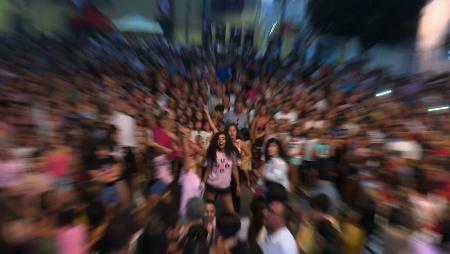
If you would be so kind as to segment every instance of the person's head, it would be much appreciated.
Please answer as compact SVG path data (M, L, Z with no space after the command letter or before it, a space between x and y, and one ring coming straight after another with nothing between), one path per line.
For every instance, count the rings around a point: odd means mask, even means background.
M111 152L111 146L110 148L111 143L107 138L103 138L103 139L97 141L97 143L95 147L95 155L100 158L105 158L109 156Z
M227 108L230 107L230 96L226 94L225 94L222 99L223 107Z
M181 113L178 117L177 121L182 125L187 125L188 120L187 116L183 113L182 115Z
M225 59L221 59L219 62L220 69L221 67L222 69L226 67L226 63Z
M209 252L207 244L208 231L207 230L203 225L195 225L191 226L184 240L181 245L182 245L183 249L184 249L183 254L208 254Z
M292 107L292 103L290 102L285 102L282 107L283 114L284 113L286 114L289 113Z
M241 224L239 216L235 215L226 215L224 216L220 216L217 221L217 229L219 233L224 239L228 239L233 237L236 236L237 232L238 232L241 226Z
M198 119L195 123L195 127L194 125L195 130L201 130L203 126L203 122L199 120Z
M318 216L319 218L322 214L326 214L329 210L329 205L330 207L329 201L330 203L328 196L327 196L324 194L319 194L317 195L312 197L309 201L310 206L312 210L311 211L311 215L313 219L319 219Z
M167 232L166 228L163 222L159 216L154 215L150 215L148 219L145 227L143 232L139 238L137 242L136 251L137 254L156 253L166 253L168 245Z
M225 132L225 127L226 129L225 123L223 121L219 121L217 124L217 129L218 127L219 132Z
M262 105L260 108L259 113L260 116L267 116L269 115L269 111L267 106L266 105Z
M224 118L224 106L222 104L218 104L220 105L215 106L214 111L215 109L215 115L216 119L221 120L225 119Z
M203 113L200 111L196 111L195 117L197 121L203 121Z
M272 77L269 81L269 86L271 87L275 87L276 86L278 81L277 80L275 77Z
M207 150L207 156L206 154L207 160L211 163L215 163L216 159L216 151L220 151L224 152L227 156L237 155L238 153L236 149L230 136L225 132L219 132L215 134L214 134L212 138L209 146Z
M285 152L279 140L275 138L272 138L268 140L265 148L265 155L266 161L268 161L272 158L275 157L279 157L283 159L286 159L287 157Z
M168 104L168 108L172 110L175 110L177 105L175 100L173 98L169 98Z
M262 218L263 214L263 210L265 209L265 200L262 198L255 197L252 201L250 205L250 208L253 218Z
M317 132L317 130L313 128L309 130L307 134L307 137L310 139L316 139L318 137Z
M186 115L188 119L194 118L193 117L193 111L191 107L187 107L186 111Z
M216 208L214 202L210 201L207 201L206 203L206 207L205 211L204 220L209 223L213 221L216 217Z
M240 134L242 140L246 141L250 140L250 134L249 129L245 128L243 128L243 130L242 128L240 132L241 136Z
M316 238L317 244L321 249L321 253L343 253L342 246L342 241L340 237L340 233L333 225L329 220L320 220L316 226L317 236Z
M277 123L275 119L273 118L272 118L267 122L266 127L266 129L269 131L275 132L277 127Z
M189 220L194 221L202 219L205 213L206 207L206 205L202 198L192 198L187 202L186 209L186 215Z
M295 125L294 125L291 131L291 136L294 137L300 137L302 133L302 129L301 125L297 124Z
M227 126L226 131L233 141L239 139L239 133L238 126L235 124L231 124Z
M101 248L100 253L126 253L131 236L135 233L136 229L134 221L132 216L128 213L122 213L113 218L108 225L103 236L101 240Z
M237 99L235 103L235 105L234 109L236 113L240 113L244 110L244 106L245 106L242 100L238 99L240 100Z
M276 231L286 226L289 220L290 215L288 206L284 202L278 201L274 201L270 203L269 203L265 209L263 210L264 224L269 233L271 233Z
M203 124L203 128L202 129L207 132L210 132L211 131L211 127L209 123L206 121L204 121Z
M167 130L171 128L171 121L169 117L167 112L162 112L158 118L159 126L161 128Z
M195 123L192 121L188 121L187 126L189 129L193 130L195 126Z

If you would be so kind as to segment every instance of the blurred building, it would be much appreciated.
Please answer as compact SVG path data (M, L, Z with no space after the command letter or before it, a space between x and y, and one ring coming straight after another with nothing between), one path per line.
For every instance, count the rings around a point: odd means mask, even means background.
M125 0L90 0L104 15L113 20L132 14L136 14L148 20L159 22L164 31L164 35L182 44L214 45L220 42L224 46L232 45L239 49L257 48L262 55L271 44L277 55L286 56L293 52L303 57L306 62L314 61L336 65L355 60L365 60L368 68L387 68L391 73L399 74L428 71L441 72L449 69L449 48L445 49L444 42L449 33L450 5L448 0L433 0L424 8L418 32L417 41L409 40L390 45L378 44L364 52L357 39L315 35L309 28L306 13L307 0ZM43 34L68 33L68 17L74 13L69 1L41 0L37 1L27 0L0 0L0 33L8 33L17 30Z

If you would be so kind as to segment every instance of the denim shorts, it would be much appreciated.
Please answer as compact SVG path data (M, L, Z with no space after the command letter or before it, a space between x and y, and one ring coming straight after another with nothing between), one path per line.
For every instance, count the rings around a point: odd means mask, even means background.
M114 185L110 185L112 186L108 186L103 189L101 195L102 202L106 204L114 204L119 202L120 200L120 198L118 190L116 186Z
M73 191L73 189L72 180L68 177L59 177L54 180L54 184L55 188L58 193L62 194Z
M160 180L159 180L155 182L149 187L148 193L151 195L155 195L162 196L166 191L168 187L168 184Z

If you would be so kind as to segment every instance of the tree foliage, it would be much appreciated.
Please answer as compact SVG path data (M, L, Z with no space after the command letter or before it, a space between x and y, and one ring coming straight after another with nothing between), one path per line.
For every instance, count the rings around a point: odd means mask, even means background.
M425 4L427 0L309 0L308 7L309 20L314 30L320 33L342 36L356 36L360 38L364 45L369 46L379 42L394 42L414 36L416 32L420 11Z

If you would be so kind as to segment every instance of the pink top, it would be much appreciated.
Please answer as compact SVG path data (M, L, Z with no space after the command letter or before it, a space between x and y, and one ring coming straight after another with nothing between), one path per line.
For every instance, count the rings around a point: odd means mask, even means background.
M174 148L172 141L168 135L160 128L152 128L152 130L155 142L167 148L172 149ZM179 157L177 158L182 158L182 153L181 156L179 151L176 151L170 155L170 158L173 159Z
M208 184L212 186L217 188L224 189L230 187L233 164L234 166L236 163L236 158L232 157L228 157L225 153L217 151L216 154L216 161L217 162L213 163L211 172L208 178Z
M190 141L189 140L188 146L191 152L190 153L188 156L192 159L195 160L196 158L196 154L194 150L193 149L193 143ZM184 158L184 152L182 146L180 146L175 152L175 158L180 159L180 158Z
M86 248L88 241L87 233L84 227L80 225L76 226L66 227L60 230L57 234L56 244L57 248L57 254L88 254L87 248Z
M162 129L158 128L152 128L152 130L155 142L163 146L168 148L172 148L172 142L170 138Z
M199 176L194 172L190 171L186 172L184 172L180 177L179 182L181 186L181 193L180 210L180 214L181 216L185 216L186 209L186 205L189 200L196 197L200 197L201 195L201 190L200 188L201 184L201 180Z
M16 160L7 160L3 161L0 161L0 188L10 188L15 186L18 182L19 181L24 170L23 164Z
M68 176L70 173L70 167L72 159L71 155L67 153L57 153L50 155L47 159L47 168L50 174L55 177L61 177Z
M257 93L256 90L252 89L251 88L248 92L247 98L249 99L247 100L253 101L256 97Z

